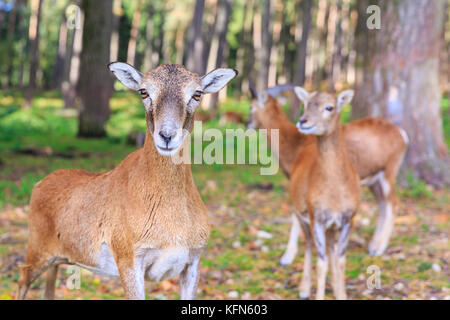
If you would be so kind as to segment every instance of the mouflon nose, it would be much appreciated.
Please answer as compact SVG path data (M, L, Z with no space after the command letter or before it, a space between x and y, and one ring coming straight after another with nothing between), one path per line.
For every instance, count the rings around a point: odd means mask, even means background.
M308 119L301 117L303 118L300 118L297 124L298 129L299 128L303 125L308 122Z
M163 130L159 132L159 134L161 137L165 142L167 144L169 143L174 135L173 133Z

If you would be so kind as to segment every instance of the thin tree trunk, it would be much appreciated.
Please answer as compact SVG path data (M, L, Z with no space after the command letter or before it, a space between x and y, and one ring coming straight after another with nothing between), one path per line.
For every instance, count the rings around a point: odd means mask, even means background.
M158 27L158 36L155 42L155 48L157 51L153 56L152 58L153 66L155 66L159 64L163 56L163 52L164 34L164 29L163 27L166 21L166 11L164 7L163 8L161 12L161 22L159 26Z
M22 19L19 19L18 31L19 45L19 52L22 52L23 54L19 56L19 65L18 80L17 85L19 89L23 89L24 86L23 81L25 65L25 61L27 58L27 52L26 29L26 23L25 14L23 9L25 5L26 4L22 3L21 11L22 15Z
M296 64L296 70L294 78L295 85L303 86L305 79L306 62L307 50L307 45L311 28L312 14L313 0L297 0L298 12L302 11L302 26L296 26L296 33L297 35L297 30L301 29L301 37L299 36L297 41ZM296 22L299 24L301 22ZM298 21L301 21L299 18Z
M342 58L342 27L341 29L342 19L341 15L342 13L342 0L337 0L335 11L335 22L333 26L333 41L331 57L329 68L328 80L329 82L328 86L330 92L335 93L335 85L338 77L340 73L340 65Z
M210 50L208 57L207 70L205 71L209 71L222 66L223 58L224 48L226 41L226 35L231 14L232 0L222 0L219 5L215 27L211 43ZM213 117L217 111L218 93L214 94L208 95L205 96L202 104L204 108L212 110Z
M259 33L260 39L260 50L257 50L258 68L257 88L260 92L267 89L268 85L268 81L270 60L271 49L272 43L272 31L273 27L271 22L272 18L273 6L276 0L263 0L263 4L261 20Z
M271 87L276 85L277 81L277 64L279 56L279 52L280 38L282 27L282 22L284 7L284 2L274 2L273 27L273 34L271 42L269 65L268 76L268 86Z
M28 108L31 106L31 102L34 92L36 88L36 77L37 71L39 67L39 29L41 13L42 5L42 0L31 0L31 10L29 30L30 50L30 56L29 54L30 63L29 82L27 87L25 100L22 108Z
M248 75L242 76L245 67L245 61L252 59L249 55L250 49L249 47L252 46L251 36L252 20L252 14L253 0L248 0L250 1L245 1L244 8L243 18L242 23L242 29L239 35L239 42L240 44L237 49L236 58L236 69L240 72L241 76L236 78L236 84L235 97L240 99L240 95L244 92L243 83Z
M387 119L405 130L409 137L409 148L405 161L403 173L409 172L435 186L450 185L450 170L446 146L443 137L441 110L441 93L439 83L439 50L441 42L444 1L408 0L380 2L382 30L369 30L368 43L364 73L364 81L357 89L352 111L353 117L370 116L379 116Z
M195 4L193 20L190 30L190 40L188 46L186 65L189 70L196 73L201 74L205 73L204 67L203 56L203 52L204 44L202 36L203 14L204 14L205 0L196 0Z
M138 0L137 8L133 15L131 32L130 33L130 37L128 45L127 58L127 63L134 66L135 62L136 50L137 44L137 40L139 29L139 25L141 13L141 8L142 0Z
M19 2L15 3L9 15L8 27L7 40L9 44L7 49L8 53L7 58L6 56L7 69L6 73L7 77L7 83L8 87L12 87L13 69L14 61L13 56L14 58L14 39L16 31L16 26L17 16L20 14L19 9L20 3Z
M66 61L69 61L66 65L64 79L61 89L64 101L64 108L71 108L75 107L75 103L77 95L77 89L76 87L79 79L80 67L80 56L82 51L83 43L84 15L82 11L79 12L80 16L79 21L80 25L76 28L71 30L71 40L67 52L67 57Z
M146 46L144 55L144 59L143 70L146 72L154 67L152 59L153 53L153 42L154 24L153 20L154 10L153 4L150 2L148 6L148 16L146 28Z
M281 58L281 68L279 77L278 81L286 82L290 82L292 81L290 69L288 66L290 64L288 60L289 60L289 46L291 37L290 34L290 30L291 26L287 20L287 18L289 11L286 5L283 6L281 21L281 26L279 46L279 54Z
M182 64L183 62L184 41L185 28L182 23L179 23L176 32L175 36L176 56L176 63L178 64Z
M326 47L325 56L326 56L325 60L324 71L325 71L324 76L322 80L326 81L328 86L327 90L334 92L334 86L330 85L330 78L332 77L333 67L332 61L335 48L335 37L337 29L338 13L338 4L339 0L334 0L329 2L329 15L327 21L326 43L327 43Z
M110 46L112 23L112 1L108 0L93 1L87 0L83 0L82 7L84 14L83 41L83 50L81 56L81 61L80 76L78 84L78 90L81 100L78 135L80 137L102 137L106 135L104 125L109 118L110 112L109 101L112 91L111 87L112 81L112 77L107 68L110 57Z
M312 15L313 0L297 0L296 4L298 15L296 29L296 40L297 48L296 55L294 81L295 85L303 86L306 78L306 67L307 47L311 27ZM290 110L290 116L291 120L295 120L300 116L299 100L293 95L291 99ZM301 38L300 35L300 29L301 31ZM299 19L301 15L302 19Z
M368 48L367 44L369 33L366 24L367 17L366 10L368 6L368 0L361 0L356 2L358 15L357 22L355 33L355 49L356 53L355 62L355 87L362 85L364 77L364 64L367 59Z
M113 3L113 10L112 33L111 37L110 54L110 62L114 62L118 60L119 50L119 34L120 22L120 18L122 14L122 0L114 0Z
M55 89L60 87L62 82L64 78L64 71L65 67L64 66L66 61L67 39L68 30L67 29L67 21L64 12L62 19L59 32L58 49L55 66L54 68L53 81L52 87Z

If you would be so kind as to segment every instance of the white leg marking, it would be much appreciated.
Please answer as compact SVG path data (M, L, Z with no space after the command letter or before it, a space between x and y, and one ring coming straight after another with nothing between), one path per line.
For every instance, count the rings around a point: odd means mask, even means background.
M323 300L325 296L325 288L326 276L328 269L328 260L326 250L326 242L325 231L324 226L316 223L313 228L314 234L314 241L318 255L317 260L317 285L316 300Z
M379 220L379 223L377 227L377 232L376 236L377 236L371 244L369 253L373 256L378 256L382 254L386 249L388 245L390 237L392 233L394 225L394 218L393 213L392 204L388 202L388 203L384 205L384 218Z
M302 221L301 224L305 236L306 244L304 258L303 273L299 289L299 296L301 299L305 299L309 298L311 289L311 283L312 261L312 251L313 241L309 226L306 222Z
M282 257L280 261L280 264L284 266L289 265L292 263L296 256L298 251L298 239L300 232L300 224L297 217L295 213L292 213L291 217L292 221L290 232L289 240L288 242L286 251Z
M194 300L196 297L198 280L199 274L198 270L198 266L200 258L200 254L196 255L191 264L188 265L185 269L180 275L180 296L181 300Z
M383 194L385 197L386 198L391 190L391 187L389 183L385 178L384 172L381 172L379 178L379 182L380 182Z
M385 202L379 202L379 215L376 229L372 240L369 246L369 254L372 256L378 256L382 255L386 248L387 248L394 224L393 207L392 203L388 200L390 191L391 192L392 188L389 182L385 178L384 173L380 176L379 181Z
M409 145L409 138L405 130L401 128L398 128L399 131L406 144Z

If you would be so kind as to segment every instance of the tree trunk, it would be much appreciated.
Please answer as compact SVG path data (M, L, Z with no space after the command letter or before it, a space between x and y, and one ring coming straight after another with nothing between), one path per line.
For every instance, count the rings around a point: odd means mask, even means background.
M22 4L21 9L22 18L17 21L19 21L17 33L18 33L19 43L19 52L22 52L23 54L19 56L19 65L18 78L17 85L19 89L23 89L24 86L23 81L24 75L25 61L27 58L27 52L26 29L26 22L24 8L26 4Z
M64 77L61 89L62 94L64 101L64 108L71 108L75 107L75 103L77 95L77 89L76 87L79 79L80 67L80 57L82 49L83 40L84 15L81 9L79 13L80 14L79 21L80 25L78 27L71 30L71 39L69 45L67 49L66 60L67 62L65 66ZM78 1L74 3L79 6L80 2Z
M335 19L333 29L333 42L331 54L331 58L329 68L328 80L329 82L328 86L330 92L335 93L335 87L338 77L340 74L340 66L342 58L342 26L341 28L342 20L342 0L338 0L335 9Z
M60 88L64 78L64 71L65 67L64 66L66 61L67 37L68 32L67 27L67 21L64 12L62 19L59 32L58 49L55 66L54 68L53 81L52 87L55 89Z
M186 63L186 67L191 71L200 74L205 74L204 66L203 51L204 45L202 36L203 14L204 14L205 0L196 0L194 11L193 21L189 33L189 39Z
M276 85L277 81L278 71L277 67L280 54L279 52L280 48L280 37L282 29L282 22L285 2L275 2L274 5L272 18L273 24L272 31L273 29L272 35L273 34L271 41L270 58L268 76L268 87L272 87Z
M119 34L120 22L120 18L122 14L122 0L114 0L113 3L113 10L112 33L111 37L110 54L110 62L113 62L118 61L119 51Z
M364 78L364 64L367 59L368 48L367 45L368 29L366 25L367 17L366 10L368 6L368 0L361 0L357 2L357 11L358 15L356 28L355 31L355 49L356 53L355 64L355 87L362 85Z
M159 64L163 56L163 52L164 34L164 29L163 27L166 21L166 12L165 7L163 7L160 12L161 16L161 21L159 26L158 27L158 36L156 40L155 38L155 48L157 51L153 56L152 58L153 66L155 66Z
M109 118L110 112L109 101L112 91L111 87L112 81L112 76L107 68L110 56L110 46L112 22L112 1L108 0L93 1L87 0L83 0L82 7L84 14L83 41L83 50L81 56L81 61L80 76L78 84L78 90L81 101L78 135L80 137L102 137L106 135L104 125Z
M318 15L320 15L320 20L318 16L318 20L319 34L319 48L320 50L317 54L319 55L318 60L318 69L316 75L316 81L315 85L317 89L321 89L321 81L327 78L327 68L326 68L328 48L328 25L330 14L332 4L331 4L326 0L320 0L319 5L319 10Z
M138 0L137 8L133 15L131 32L130 33L130 37L128 45L127 58L127 63L134 66L135 64L136 48L137 44L137 40L139 29L139 25L141 13L141 7L142 1Z
M154 67L153 62L152 64L153 50L153 43L154 23L153 21L154 9L153 5L150 1L148 8L148 16L146 28L146 46L144 56L143 71L146 72Z
M357 89L353 109L353 117L376 116L386 118L406 131L409 137L410 145L405 161L406 168L403 173L409 172L435 186L450 185L450 174L446 144L444 143L441 113L441 93L439 85L439 50L441 42L444 1L408 0L380 1L381 13L381 30L368 30L367 46L368 45L364 68L364 81Z
M41 13L42 5L42 0L31 0L31 10L29 30L30 49L30 53L29 57L30 61L29 80L28 87L27 87L25 100L22 108L28 108L31 106L31 102L34 92L36 88L36 75L39 65L39 29Z
M223 59L224 47L226 43L226 34L228 29L228 25L230 18L231 12L232 0L222 0L219 4L214 32L211 42L210 51L208 56L207 69L206 71L208 72L214 69L222 66ZM205 96L202 104L206 109L210 109L214 116L217 108L218 96L217 92L216 94L207 95Z
M20 5L19 1L14 4L12 9L9 14L8 29L7 39L8 43L8 47L7 61L5 61L7 64L7 69L6 73L7 77L7 83L8 87L12 87L13 72L14 58L15 54L14 45L14 40L16 32L16 26L17 16L20 20Z
M267 89L268 85L268 81L270 60L271 49L272 43L272 25L271 21L273 8L273 4L276 0L263 0L263 12L261 17L260 30L256 30L260 37L260 48L258 51L257 49L258 67L257 90L260 92Z
M297 46L295 66L294 83L296 85L303 86L306 78L306 68L307 46L309 36L311 27L312 16L313 0L297 0L296 6L298 15L296 29L296 42ZM299 101L294 94L292 95L290 107L290 116L291 120L297 120L300 114ZM301 31L301 38L300 35L300 29ZM301 15L302 19L299 19Z
M244 8L242 24L242 29L239 35L239 45L237 49L236 58L236 68L242 76L236 78L236 84L235 97L239 98L242 93L246 92L246 88L244 88L245 82L248 82L248 70L246 70L246 63L252 60L253 53L252 38L251 36L252 32L253 8L253 0L245 1Z

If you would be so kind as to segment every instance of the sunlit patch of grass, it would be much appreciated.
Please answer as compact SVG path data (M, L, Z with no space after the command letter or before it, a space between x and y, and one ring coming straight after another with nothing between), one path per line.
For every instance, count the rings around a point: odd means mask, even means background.
M428 270L430 270L432 268L432 264L430 262L426 261L421 263L420 263L417 268L417 270L418 272L422 272Z
M431 198L433 195L431 190L429 189L424 181L415 177L410 173L408 173L407 176L407 187L403 189L402 188L401 194L402 192L402 196L414 198Z

